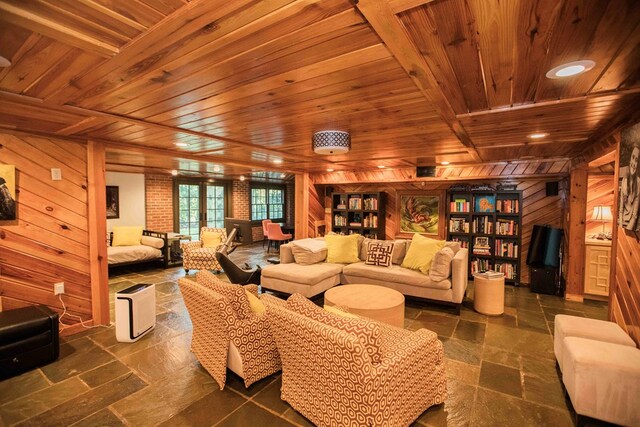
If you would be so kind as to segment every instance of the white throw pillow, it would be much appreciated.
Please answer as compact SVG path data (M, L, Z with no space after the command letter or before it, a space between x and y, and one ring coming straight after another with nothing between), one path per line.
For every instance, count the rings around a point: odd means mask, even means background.
M158 249L162 249L164 246L164 240L160 238L150 236L142 235L140 243L143 245L149 246Z
M431 267L429 271L429 276L431 280L435 282L439 282L446 279L450 277L451 271L451 264L454 257L454 251L449 247L445 246L436 253L432 261Z

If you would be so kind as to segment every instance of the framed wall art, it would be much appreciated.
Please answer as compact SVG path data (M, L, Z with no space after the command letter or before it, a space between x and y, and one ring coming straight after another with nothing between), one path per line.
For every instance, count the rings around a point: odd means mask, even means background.
M16 219L16 202L15 165L0 165L0 221L11 221Z
M435 237L443 237L443 231L444 217L442 197L441 192L417 192L398 192L397 199L397 222L398 234L406 236L417 233L431 235Z
M620 197L618 209L618 225L626 230L638 232L640 229L640 157L640 123L623 130L621 134L619 165L619 191Z
M107 219L115 219L119 218L119 186L106 186L106 196L107 210L106 208L107 215Z

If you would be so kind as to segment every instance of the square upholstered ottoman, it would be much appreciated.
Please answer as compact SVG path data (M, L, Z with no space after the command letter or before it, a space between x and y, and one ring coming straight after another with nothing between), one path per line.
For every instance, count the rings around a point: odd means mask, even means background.
M598 341L606 342L635 347L635 343L624 331L620 326L615 323L601 320L559 314L555 316L554 327L554 351L559 365L562 372L564 372L563 365L564 337L577 337L586 338Z
M566 337L564 341L563 370L563 382L577 414L626 426L640 426L640 406L638 401L640 394L640 349L629 346L598 341L576 337Z

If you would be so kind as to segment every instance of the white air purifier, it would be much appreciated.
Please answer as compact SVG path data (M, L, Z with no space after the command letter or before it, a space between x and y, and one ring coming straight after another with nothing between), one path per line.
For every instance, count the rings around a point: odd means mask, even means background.
M155 285L151 284L138 284L115 293L115 309L116 339L120 342L134 342L138 340L155 327L156 319L155 310L156 302Z

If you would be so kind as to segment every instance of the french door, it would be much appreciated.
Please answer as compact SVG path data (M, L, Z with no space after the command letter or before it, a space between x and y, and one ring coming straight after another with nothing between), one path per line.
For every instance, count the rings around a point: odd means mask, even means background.
M185 181L178 180L176 183L176 202L174 205L174 229L179 231L180 234L190 235L193 240L199 240L200 228L207 227L224 228L224 219L226 215L227 203L227 188L225 184L203 182Z

